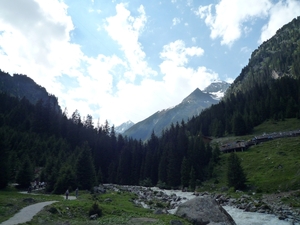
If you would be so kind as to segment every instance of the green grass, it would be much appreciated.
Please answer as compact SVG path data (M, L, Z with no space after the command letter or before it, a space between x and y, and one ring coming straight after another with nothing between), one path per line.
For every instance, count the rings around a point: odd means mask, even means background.
M300 137L294 137L277 139L256 145L243 152L238 152L237 155L241 158L242 166L248 178L248 186L253 188L254 191L266 193L272 193L278 191L287 191L300 189ZM255 128L252 135L237 137L230 137L214 140L214 143L221 142L225 140L247 140L251 138L255 135L259 135L265 133L270 133L274 132L295 130L300 129L300 120L292 119L278 122L269 121ZM222 154L220 162L214 171L215 177L207 182L204 183L202 189L218 190L222 187L227 186L227 181L226 177L227 169L227 159L230 154Z
M109 192L105 194L97 195L92 195L83 191L80 194L78 199L74 200L65 200L60 196L54 195L46 196L42 194L38 195L27 195L18 193L16 190L10 190L8 191L0 191L0 212L2 213L0 216L0 223L6 220L22 208L29 205L23 202L24 198L33 198L35 202L56 200L60 201L48 206L47 206L40 212L29 222L25 223L30 225L41 224L64 224L71 223L72 225L81 224L134 224L130 221L134 218L150 218L154 220L151 224L159 225L170 224L170 220L181 220L185 224L191 224L186 221L173 215L169 215L165 214L161 215L156 215L150 210L135 206L133 200L137 197L133 194L128 192ZM89 220L89 211L95 202L97 203L102 211L102 216L95 221Z
M40 202L56 200L58 201L64 199L60 196L36 195L28 195L20 193L15 189L11 187L9 187L4 190L0 190L0 223L8 219L16 213L21 209L31 204L37 203ZM28 199L29 198L33 198L33 202L24 201L24 199Z
M286 119L283 121L279 121L269 120L254 128L252 134L257 135L263 134L264 132L266 133L279 132L284 131L288 131L300 129L300 120L298 119L294 119Z

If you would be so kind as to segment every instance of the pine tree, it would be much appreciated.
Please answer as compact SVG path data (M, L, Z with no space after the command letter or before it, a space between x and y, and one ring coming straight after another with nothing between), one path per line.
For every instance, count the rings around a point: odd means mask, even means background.
M33 181L34 175L33 168L31 163L28 157L29 156L26 156L17 174L16 181L19 185L20 188L28 188L30 184L31 181Z
M196 186L196 173L194 168L192 167L190 172L190 176L189 185L191 190L195 190Z
M96 175L94 166L93 161L91 156L91 152L87 142L85 142L82 147L77 160L76 167L76 174L78 186L79 190L80 189L90 190L96 183Z
M60 169L59 174L59 176L56 183L54 187L54 191L53 192L57 194L61 194L65 193L65 192L68 188L70 192L71 191L76 188L76 178L75 174L71 165L65 165Z
M189 169L188 162L185 156L182 161L181 168L181 184L183 188L188 187L189 185Z
M227 175L228 185L229 187L233 187L237 190L241 190L245 188L246 184L246 176L241 165L241 163L240 159L235 153L231 153L228 159L228 166Z
M8 154L3 142L4 138L3 139L1 134L0 137L0 171L1 171L0 176L0 189L5 188L7 186L9 178L9 174L8 159Z

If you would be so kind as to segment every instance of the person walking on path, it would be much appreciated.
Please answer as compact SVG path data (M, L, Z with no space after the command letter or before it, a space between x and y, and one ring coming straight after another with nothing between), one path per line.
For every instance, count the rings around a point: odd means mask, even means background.
M76 199L78 198L78 189L77 187L75 191Z
M65 194L66 196L66 200L68 200L69 190L67 189L66 193Z

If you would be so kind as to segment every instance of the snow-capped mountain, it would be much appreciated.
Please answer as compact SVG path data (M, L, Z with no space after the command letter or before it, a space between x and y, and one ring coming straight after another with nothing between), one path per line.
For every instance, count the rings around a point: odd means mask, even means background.
M119 134L123 134L126 130L133 126L134 124L133 122L129 120L130 121L125 122L120 125L116 127L115 128L115 133Z
M139 122L132 126L123 133L123 135L137 139L146 140L151 137L152 131L158 136L162 135L161 134L162 130L168 128L173 122L174 126L177 122L180 123L183 119L186 123L190 117L191 118L200 114L202 110L209 107L213 104L218 103L220 99L224 94L227 88L231 85L225 82L214 82L202 91L198 88L193 91L190 95L183 99L181 103L173 107L159 111L142 121Z
M214 99L220 100L224 95L226 91L229 87L231 84L224 81L217 81L210 84L210 85L203 90L203 92L208 93L212 95Z

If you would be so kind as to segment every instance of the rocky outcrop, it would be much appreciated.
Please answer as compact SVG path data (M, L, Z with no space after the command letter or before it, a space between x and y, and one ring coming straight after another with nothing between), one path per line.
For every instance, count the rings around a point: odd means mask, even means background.
M183 203L179 205L175 215L185 218L193 224L196 225L237 225L232 218L216 201L216 200L209 196L202 196L200 197L196 197Z

